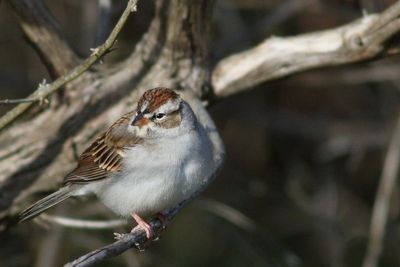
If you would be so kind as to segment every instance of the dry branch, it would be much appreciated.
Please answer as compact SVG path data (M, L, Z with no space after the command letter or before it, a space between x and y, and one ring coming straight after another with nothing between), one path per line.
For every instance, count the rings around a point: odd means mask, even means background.
M174 1L157 0L156 5L156 12L147 32L131 54L124 61L102 68L97 68L91 71L84 83L74 81L74 94L68 95L68 99L61 99L60 104L47 108L26 121L21 121L2 131L0 138L0 168L2 172L0 176L0 231L15 224L15 216L23 206L32 201L31 197L35 194L54 190L61 182L63 177L75 166L76 158L96 136L121 115L133 109L138 98L145 90L158 86L166 86L180 90L184 98L192 92L196 95L194 100L209 93L209 71L207 67L209 26L213 1ZM212 135L218 135L217 131L211 126ZM205 111L203 106L199 105L197 109ZM28 128L30 138L26 138ZM197 105L191 103L192 107Z
M90 252L78 258L71 262L64 265L66 267L83 267L92 266L111 257L117 256L122 253L131 248L136 248L142 251L152 240L147 239L145 231L140 229L136 229L133 232L124 234L115 234L117 241L96 250ZM165 223L171 221L180 210L203 190L207 187L205 185L202 190L199 191L194 195L190 198L184 201L175 207L168 211L164 213L165 217ZM152 219L149 223L154 234L153 240L159 238L164 226L159 219Z
M39 216L36 220L39 220L40 223L48 224L48 223L69 228L89 229L93 230L106 229L112 229L121 226L126 225L128 221L121 219L109 220L105 221L95 220L87 220L75 219L66 217L58 216L48 215L44 213Z
M104 44L93 50L93 52L84 62L73 69L65 75L57 79L52 83L41 86L27 98L29 99L42 99L53 93L69 82L77 78L90 68L94 64L111 49L131 12L135 11L137 0L130 0L127 5L127 6L113 30L108 37L104 43ZM19 116L30 107L33 103L32 101L28 102L22 103L8 112L2 117L0 119L0 131L5 127L11 123Z
M284 38L276 37L270 37L255 47L228 57L219 62L212 74L212 84L214 88L214 92L217 97L223 97L246 90L262 82L280 78L292 74L319 67L331 66L367 60L379 55L386 49L385 42L400 31L400 1L396 3L380 14L369 15L347 25L334 29Z
M10 105L23 103L38 102L46 102L48 103L45 98L39 99L32 99L27 98L23 99L8 99L0 100L0 105Z
M363 267L374 267L378 266L378 261L381 253L385 235L385 230L388 218L390 205L394 190L396 186L400 162L400 114L396 123L396 127L394 131L385 157L382 174L380 180L373 209L370 226L369 241L366 254L364 258Z
M210 19L213 1L200 1L158 0L156 8L156 14L147 32L127 59L106 70L94 70L90 84L79 84L75 98L67 104L62 104L50 110L44 111L29 121L29 127L23 122L12 126L0 136L0 144L3 148L0 152L0 219L0 228L13 223L13 217L28 197L35 193L54 189L65 173L72 170L76 146L80 151L108 124L133 107L137 98L144 90L161 85L182 90L183 98L189 102L204 125L213 142L216 170L221 166L224 155L223 146L216 129L197 97L209 96L209 70L207 66ZM377 55L384 50L383 42L396 33L399 27L398 23L399 3L380 15L371 15L346 26L327 31L288 38L274 38L268 39L257 47L222 60L213 73L213 84L216 96L221 97L238 92L264 81L311 68L348 63L368 59ZM140 232L123 236L121 240L105 248L91 254L84 259L89 261L94 254L97 260L120 253L126 249L144 241L145 234ZM108 48L99 47L90 57L94 62L114 45L112 41L105 44ZM153 221L153 228L161 227L158 221ZM27 129L29 129L29 140L25 138ZM28 107L24 107L19 115Z

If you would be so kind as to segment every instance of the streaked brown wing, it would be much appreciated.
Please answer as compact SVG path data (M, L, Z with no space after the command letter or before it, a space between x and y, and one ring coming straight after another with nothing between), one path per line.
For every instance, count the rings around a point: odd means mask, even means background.
M107 178L110 173L117 172L121 170L122 161L125 156L124 150L128 149L140 143L143 140L127 130L127 128L135 111L133 111L126 114L118 120L104 133L95 140L90 147L85 150L80 157L77 168L74 170L64 178L64 184L83 183L87 183Z

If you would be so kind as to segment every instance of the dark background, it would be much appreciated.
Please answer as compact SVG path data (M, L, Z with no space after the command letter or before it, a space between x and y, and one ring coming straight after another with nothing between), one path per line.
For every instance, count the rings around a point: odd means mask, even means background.
M217 124L226 145L227 157L224 169L202 197L184 209L170 225L159 241L142 253L131 250L116 258L105 262L101 266L278 266L343 267L360 266L365 252L372 206L382 169L383 158L399 111L400 98L399 89L400 74L399 55L383 59L339 67L314 70L279 80L262 84L251 90L215 103L209 109ZM288 36L340 26L361 17L363 9L367 13L380 12L395 0L329 0L325 1L225 0L217 2L214 12L211 65L229 54L250 48L271 35ZM12 229L0 239L0 266L58 266L78 256L112 241L112 230L94 231L58 228L53 226L46 229L31 222ZM0 1L0 99L26 97L44 79L51 80L37 55L25 41L12 13L5 3ZM82 56L90 55L90 48L96 47L97 16L97 0L45 1L61 23L70 42ZM118 41L117 50L106 57L105 64L123 58L146 30L154 11L151 1L140 1L138 12L131 16ZM389 267L400 266L399 189L395 188L380 266ZM75 217L96 216L101 219L114 217L94 201L70 201L51 212ZM122 11L126 1L114 1L111 28ZM12 106L0 106L1 115ZM115 229L120 232L128 229Z

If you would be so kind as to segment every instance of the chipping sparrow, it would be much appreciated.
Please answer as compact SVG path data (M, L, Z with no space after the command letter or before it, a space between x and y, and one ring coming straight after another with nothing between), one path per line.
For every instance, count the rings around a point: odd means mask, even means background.
M145 92L141 97L137 105L137 109L124 115L119 119L104 133L97 138L81 155L77 167L64 178L64 184L59 190L40 200L20 213L20 222L34 217L51 207L70 197L94 193L109 208L117 214L126 217L132 216L141 228L145 229L148 239L152 236L151 227L141 218L150 216L173 207L198 190L210 175L213 168L213 160L210 140L201 124L197 121L196 117L188 103L172 90L165 88L155 88Z

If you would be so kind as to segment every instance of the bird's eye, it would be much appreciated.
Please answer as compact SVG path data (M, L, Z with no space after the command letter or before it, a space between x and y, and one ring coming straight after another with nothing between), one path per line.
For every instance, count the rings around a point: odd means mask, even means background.
M155 116L156 119L160 119L164 118L166 114L164 113L157 113Z

